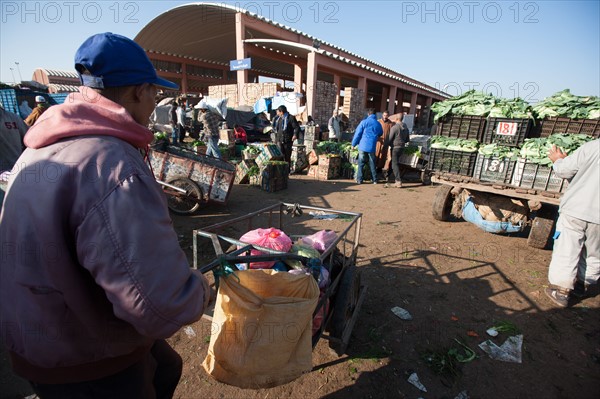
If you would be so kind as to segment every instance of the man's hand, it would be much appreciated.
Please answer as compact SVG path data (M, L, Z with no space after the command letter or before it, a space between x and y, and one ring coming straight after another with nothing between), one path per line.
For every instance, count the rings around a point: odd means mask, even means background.
M553 163L560 159L564 158L568 156L568 154L563 151L558 147L556 145L552 145L552 146L548 152L548 156L549 158Z

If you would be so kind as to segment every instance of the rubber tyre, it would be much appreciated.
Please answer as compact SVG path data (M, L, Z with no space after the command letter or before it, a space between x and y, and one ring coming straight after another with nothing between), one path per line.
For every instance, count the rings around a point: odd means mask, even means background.
M441 221L445 221L449 220L453 199L451 192L454 186L447 185L443 185L438 188L435 194L433 202L432 210L432 214L435 219Z
M182 215L189 215L195 213L201 206L200 202L197 201L203 201L203 193L201 188L192 180L188 178L178 178L168 181L167 183L182 189L186 189L186 195L181 194L177 196L173 195L167 195L168 208L174 213Z
M557 213L557 208L547 205L543 205L541 209L537 211L535 218L533 219L529 234L527 241L528 246L541 249L546 248L549 244L550 239L554 226Z
M349 265L344 270L334 300L334 308L330 323L331 336L341 339L350 320L353 316L358 302L360 292L361 280L361 274L355 265ZM343 350L337 342L330 341L330 347L336 351L340 355Z
M430 185L432 184L430 172L429 174L428 171L424 170L420 172L420 178L423 185Z

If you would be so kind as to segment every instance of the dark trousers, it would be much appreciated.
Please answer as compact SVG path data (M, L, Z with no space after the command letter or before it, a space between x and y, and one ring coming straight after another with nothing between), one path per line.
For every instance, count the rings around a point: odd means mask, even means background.
M400 157L403 152L403 147L394 147L392 150L392 161L391 161L395 179L396 182L401 182L400 165Z
M277 141L279 142L275 142L277 146L281 152L283 156L285 161L289 164L291 164L291 157L293 145L293 142L287 142Z
M113 375L96 380L66 384L41 384L31 383L34 391L42 399L84 399L92 398L131 399L135 398L154 399L167 399L172 397L181 376L182 368L182 358L163 340L159 340L153 346L148 354L139 362L120 372Z
M183 143L186 136L186 128L184 125L178 124L179 136L179 143Z

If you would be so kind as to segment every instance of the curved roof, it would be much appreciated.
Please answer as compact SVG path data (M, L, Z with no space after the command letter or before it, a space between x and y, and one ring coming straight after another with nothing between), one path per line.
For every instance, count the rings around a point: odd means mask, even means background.
M78 74L74 71L69 71L55 70L42 68L38 68L42 71L45 72L47 76L52 77L70 78L75 79L79 79L79 78Z
M235 15L239 12L255 19L300 36L313 42L317 41L323 46L336 52L322 50L318 51L322 55L357 67L443 97L448 97L447 94L428 85L417 81L361 56L308 34L243 9L229 5L206 2L196 2L175 7L157 16L140 31L134 40L149 52L175 56L229 67L229 61L236 59L236 42ZM306 59L309 50L288 41L287 45L277 37L272 37L252 29L251 24L247 24L245 34L247 45L251 45L289 57ZM266 58L252 57L252 70L291 80L293 79L293 65Z

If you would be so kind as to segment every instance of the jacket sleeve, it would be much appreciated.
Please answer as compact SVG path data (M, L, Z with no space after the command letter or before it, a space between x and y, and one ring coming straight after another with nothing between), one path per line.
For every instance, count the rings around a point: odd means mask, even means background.
M395 137L398 133L398 126L397 124L391 127L389 135L387 137L384 142L384 145L387 146L393 147L393 145Z
M91 274L97 284L104 290L116 316L134 326L140 334L157 339L169 337L183 326L199 319L208 301L209 291L203 275L192 273L171 222L163 193L152 176L146 175L132 175L126 179L92 209L88 213L77 230L76 236L78 260Z
M581 158L585 156L584 149L585 148L581 147L574 152L570 155L565 158L559 159L553 164L553 169L558 178L569 179L573 178L578 171L582 162Z
M291 121L293 129L293 136L297 137L299 136L300 128L299 124L297 120L294 116L291 116Z
M364 128L364 124L362 121L358 126L356 130L352 141L352 145L353 147L359 144L362 137L362 135Z

